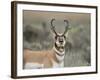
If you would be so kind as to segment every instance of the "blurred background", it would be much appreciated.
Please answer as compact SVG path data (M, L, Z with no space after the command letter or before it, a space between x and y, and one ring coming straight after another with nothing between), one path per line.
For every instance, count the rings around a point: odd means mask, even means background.
M55 18L57 20L54 23L56 32L61 33L63 33L65 29L65 25L64 20L68 20L69 21L69 25L70 29L68 32L66 44L65 49L66 49L66 53L64 62L64 66L67 67L73 67L86 66L90 66L91 64L91 34L91 30L90 23L91 25L90 18L91 18L89 13L81 13L61 12L38 11L24 10L23 13L23 48L27 48L31 49L35 51L49 50L53 48L54 40L54 36L51 30L51 27L50 22L52 18Z

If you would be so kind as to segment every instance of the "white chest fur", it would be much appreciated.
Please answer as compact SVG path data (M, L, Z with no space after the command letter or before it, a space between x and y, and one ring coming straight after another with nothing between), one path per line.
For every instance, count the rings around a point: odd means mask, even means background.
M56 57L59 62L59 63L55 61L51 61L53 62L53 68L57 68L64 67L64 56L60 56L56 54Z
M53 62L53 68L57 68L64 67L64 62L58 63L54 61Z
M24 67L26 69L38 69L43 68L43 64L35 63L26 63Z
M65 51L63 51L62 53L58 51L55 47L53 49L57 52L55 54L58 61L61 63L57 63L57 62L53 61L53 67L57 68L56 67L64 67L64 56L65 56ZM58 54L61 54L61 56L59 55ZM59 53L57 54L57 53Z
M56 57L59 62L56 62L56 61L52 61L53 62L53 68L60 68L60 67L64 67L64 56L65 56L65 51L61 53L54 48L54 50L57 52L55 53ZM63 54L62 56L59 55L58 54ZM57 54L57 53L59 53Z

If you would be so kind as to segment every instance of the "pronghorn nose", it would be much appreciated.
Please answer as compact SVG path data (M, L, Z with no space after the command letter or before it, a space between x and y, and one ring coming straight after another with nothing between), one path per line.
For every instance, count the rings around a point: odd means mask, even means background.
M60 40L60 42L63 42L63 40Z
M61 40L59 40L60 43L64 43L63 42L62 38Z

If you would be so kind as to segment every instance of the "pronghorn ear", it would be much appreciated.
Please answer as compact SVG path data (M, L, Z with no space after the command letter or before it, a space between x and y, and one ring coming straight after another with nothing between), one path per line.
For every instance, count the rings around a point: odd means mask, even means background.
M58 34L55 34L54 31L53 33L51 29L51 35L52 35L54 39L56 39Z
M52 29L51 31L52 35L55 36L57 35L53 32L52 33Z
M68 32L63 35L67 38L69 33L69 32Z
M57 40L57 35L53 34L54 41L55 40Z
M64 35L65 40L66 38L66 36Z
M57 39L57 34L55 37L56 41Z

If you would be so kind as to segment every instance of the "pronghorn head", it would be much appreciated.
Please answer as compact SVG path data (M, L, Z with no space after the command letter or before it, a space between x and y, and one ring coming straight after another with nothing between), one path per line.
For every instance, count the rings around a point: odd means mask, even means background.
M55 20L56 19L52 19L51 22L51 29L55 35L55 47L59 52L63 52L65 47L66 41L66 36L64 35L68 32L69 26L68 28L69 24L68 20L64 20L65 24L66 24L65 29L66 30L62 33L57 33L55 30L55 25L54 27L53 23Z

